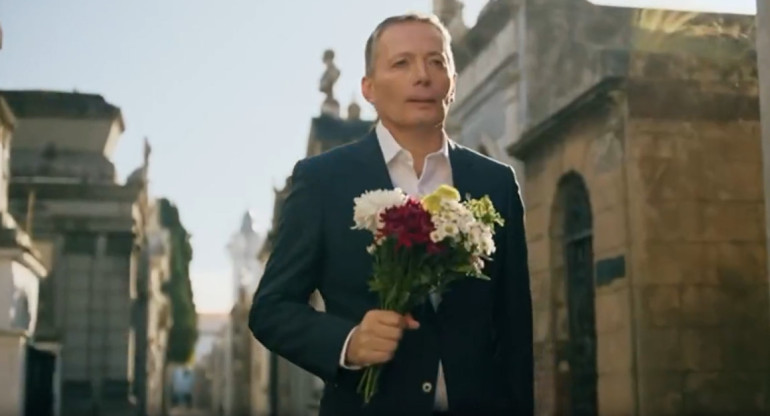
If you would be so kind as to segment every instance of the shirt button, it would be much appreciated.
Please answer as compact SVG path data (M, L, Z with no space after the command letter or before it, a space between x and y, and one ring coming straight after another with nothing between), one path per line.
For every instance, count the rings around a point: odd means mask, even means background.
M424 382L422 386L422 388L423 392L428 393L430 393L431 392L433 387L431 383L429 382Z

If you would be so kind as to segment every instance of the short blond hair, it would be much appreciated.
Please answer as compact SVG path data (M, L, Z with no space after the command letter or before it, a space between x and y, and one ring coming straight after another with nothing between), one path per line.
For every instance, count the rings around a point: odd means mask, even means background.
M368 38L365 49L365 74L368 76L373 73L377 49L377 44L383 33L387 28L401 23L417 22L432 25L441 32L447 52L450 67L454 72L454 59L451 47L451 36L448 30L445 26L435 14L429 14L413 12L389 17L380 22Z

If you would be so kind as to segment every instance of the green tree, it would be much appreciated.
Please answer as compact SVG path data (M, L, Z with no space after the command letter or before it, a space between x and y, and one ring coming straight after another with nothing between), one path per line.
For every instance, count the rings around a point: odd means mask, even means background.
M167 357L170 362L183 364L188 362L192 357L198 334L196 313L189 273L189 267L193 254L192 246L189 241L190 236L180 221L178 208L165 197L159 200L161 225L169 231L171 248L170 261L170 278L165 287L165 291L170 298L173 323L170 331Z

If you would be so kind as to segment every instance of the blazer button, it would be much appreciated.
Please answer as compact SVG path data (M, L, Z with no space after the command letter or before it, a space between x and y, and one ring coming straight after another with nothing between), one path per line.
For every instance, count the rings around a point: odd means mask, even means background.
M433 387L431 383L429 382L424 382L422 386L422 388L423 392L428 393L430 393L431 392Z

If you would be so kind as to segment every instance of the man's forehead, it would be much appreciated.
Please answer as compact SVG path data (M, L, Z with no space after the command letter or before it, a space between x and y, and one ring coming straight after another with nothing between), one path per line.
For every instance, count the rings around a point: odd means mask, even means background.
M439 40L443 39L440 29L428 22L416 21L408 21L404 22L397 22L385 27L380 35L380 40L391 38L408 37L419 33L425 36L431 37L435 36Z
M435 52L440 53L444 52L444 43L442 34L440 30L429 23L421 22L401 22L388 27L382 32L378 42L383 49L395 54L418 50L424 50L423 52ZM418 32L421 36L419 38L415 37Z

